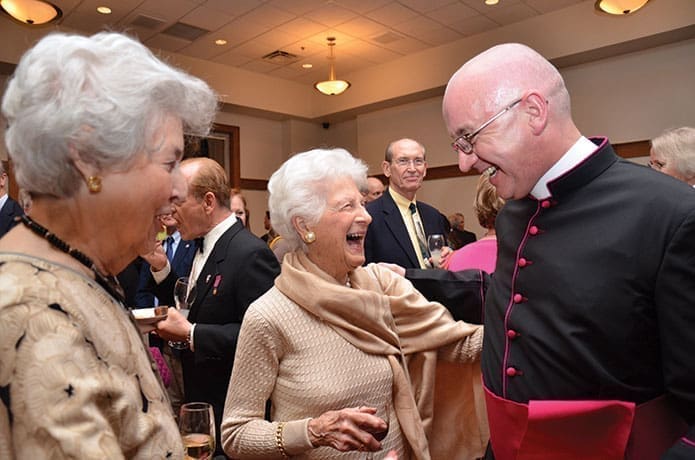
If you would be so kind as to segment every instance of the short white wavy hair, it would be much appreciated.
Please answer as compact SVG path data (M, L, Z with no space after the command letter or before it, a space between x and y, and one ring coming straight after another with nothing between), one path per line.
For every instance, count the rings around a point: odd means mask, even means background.
M273 229L285 239L292 250L300 248L306 251L306 246L292 225L293 218L302 217L310 225L318 223L325 210L328 192L338 179L351 178L359 190L366 187L368 166L362 161L354 157L345 149L338 148L334 149L316 149L294 155L285 162L271 177L268 183L270 216Z
M59 33L50 34L42 39L22 57L7 87L2 103L2 111L7 121L5 140L9 154L14 163L18 186L31 192L65 198L74 195L83 180L69 158L70 148L76 149L83 160L107 171L126 169L139 154L155 150L157 146L151 145L153 132L161 126L166 115L181 119L186 134L206 135L216 114L217 102L215 94L205 82L163 62L152 54L144 45L123 34L104 32L89 37Z

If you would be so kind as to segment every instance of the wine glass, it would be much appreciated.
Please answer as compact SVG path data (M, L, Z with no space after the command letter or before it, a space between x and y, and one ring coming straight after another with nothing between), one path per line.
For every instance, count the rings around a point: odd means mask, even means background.
M377 411L375 415L383 420L386 424L386 429L382 431L376 432L370 432L377 441L381 442L385 439L387 435L389 430L390 418L390 406L389 402L384 402L377 405ZM374 452L367 452L364 460L374 460Z
M190 402L182 405L180 410L179 425L179 429L182 437L184 448L184 460L203 460L212 458L215 451L215 439L216 437L214 415L212 406L208 403L202 402Z
M176 280L174 290L174 300L176 305L176 309L185 317L187 318L190 307L195 300L195 289L189 289L189 279L186 277L181 277ZM168 343L171 348L182 350L188 348L188 343L184 341L169 341Z
M443 234L432 234L428 236L428 248L430 252L432 260L432 264L433 268L437 268L441 257L441 252L442 248L446 245L446 240Z

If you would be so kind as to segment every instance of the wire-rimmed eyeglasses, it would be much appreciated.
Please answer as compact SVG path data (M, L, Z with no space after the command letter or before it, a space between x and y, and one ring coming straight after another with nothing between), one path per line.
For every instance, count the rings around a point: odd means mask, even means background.
M467 155L472 153L474 142L471 140L480 133L484 129L504 114L513 108L523 100L523 97L516 100L498 112L485 122L478 128L471 133L467 134L463 134L456 138L451 144L452 147L456 153L460 152Z

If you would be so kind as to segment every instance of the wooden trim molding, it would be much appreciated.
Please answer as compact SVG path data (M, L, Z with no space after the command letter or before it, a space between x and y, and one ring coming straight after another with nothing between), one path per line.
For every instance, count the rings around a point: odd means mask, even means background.
M650 145L650 141L637 141L617 144L612 145L618 155L624 158L632 158L649 156ZM457 165L441 166L428 168L425 180L435 180L469 176L477 176L479 173L473 170L463 174L459 169ZM267 190L267 185L268 181L263 179L256 179L240 178L240 188L243 190ZM389 183L383 174L373 175L386 184ZM238 167L234 170L238 171Z

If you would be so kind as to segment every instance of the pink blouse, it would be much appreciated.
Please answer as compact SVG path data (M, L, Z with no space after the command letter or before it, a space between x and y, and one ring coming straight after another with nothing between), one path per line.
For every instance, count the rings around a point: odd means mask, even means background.
M497 251L497 240L493 237L483 238L475 242L468 244L457 250L451 255L448 267L449 271L459 271L465 269L477 268L489 273L493 273L496 265Z

